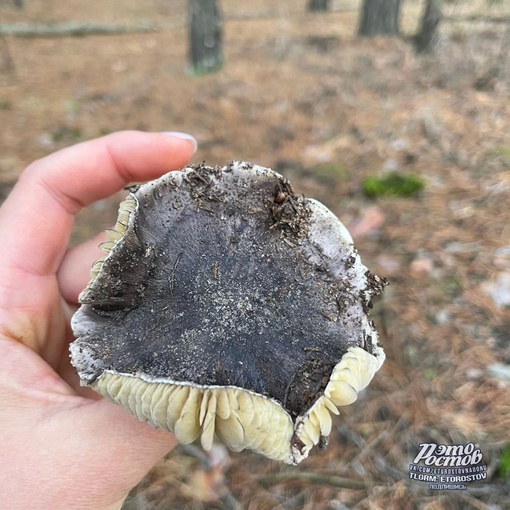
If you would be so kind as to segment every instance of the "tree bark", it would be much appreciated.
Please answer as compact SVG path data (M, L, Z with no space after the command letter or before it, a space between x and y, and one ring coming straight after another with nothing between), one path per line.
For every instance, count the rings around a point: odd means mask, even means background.
M222 17L217 0L189 0L189 69L191 74L200 75L217 71L222 67L223 60L222 43Z
M313 12L328 11L330 7L330 1L328 0L309 0L308 3L308 10Z
M13 85L16 81L16 71L15 67L10 51L9 47L8 42L4 37L0 36L0 87L5 86Z
M438 39L438 29L441 19L441 12L437 0L427 0L427 2L421 22L421 27L419 32L415 35L414 40L415 48L418 53L426 53L431 52Z
M380 35L397 35L399 31L400 0L364 0L361 13L361 19L357 35L369 37Z
M507 26L503 35L499 53L497 58L493 65L480 77L476 79L473 85L478 90L494 90L499 81L506 79L507 70L508 56L510 52L510 21L507 21Z

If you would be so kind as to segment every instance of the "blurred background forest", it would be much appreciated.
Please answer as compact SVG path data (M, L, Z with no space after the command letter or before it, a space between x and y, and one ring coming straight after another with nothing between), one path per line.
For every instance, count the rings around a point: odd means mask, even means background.
M389 19L389 35L360 34L365 3L359 0L304 1L236 0L87 0L0 0L0 200L4 198L27 163L65 146L122 129L190 132L200 141L195 163L223 164L230 160L244 160L271 167L290 178L297 192L322 200L347 226L366 265L391 282L372 312L387 353L387 362L355 404L344 408L335 420L329 446L295 467L281 465L246 451L237 455L217 445L208 455L194 446L180 447L159 463L131 494L124 509L427 509L510 509L510 49L510 0L371 0L401 10ZM450 445L474 442L480 447L489 470L486 480L469 484L466 491L429 491L427 483L410 480L408 466L424 441ZM217 4L211 47L221 44L221 57L200 66L190 64L189 8L203 3ZM72 243L78 242L113 224L120 195L94 205L79 214ZM430 40L421 31L427 4ZM430 43L421 53L420 42Z

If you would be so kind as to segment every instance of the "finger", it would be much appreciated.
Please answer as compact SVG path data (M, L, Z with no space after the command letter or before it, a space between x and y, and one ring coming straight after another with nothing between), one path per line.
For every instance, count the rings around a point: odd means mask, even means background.
M0 211L0 228L4 245L10 248L1 252L0 267L20 269L26 273L44 276L56 272L65 253L74 217L81 208L99 199L107 197L131 182L152 179L167 171L183 167L191 158L195 147L192 141L166 134L134 132L117 133L70 147L35 162L22 175Z
M78 304L78 298L79 294L86 286L90 279L90 270L95 261L105 257L105 252L100 249L99 245L106 240L106 235L104 232L96 236L67 251L60 266L58 273L58 278L61 292L65 300L71 304Z

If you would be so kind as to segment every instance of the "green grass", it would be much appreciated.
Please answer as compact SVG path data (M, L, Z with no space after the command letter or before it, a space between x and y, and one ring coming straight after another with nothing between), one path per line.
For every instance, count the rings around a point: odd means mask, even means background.
M498 472L500 476L503 480L510 480L510 444L508 444L502 451L499 458L498 468Z
M375 198L382 196L403 197L410 197L415 195L424 189L425 185L424 181L419 177L413 174L401 174L397 172L391 172L381 177L369 176L362 181L362 187L363 191L368 197Z

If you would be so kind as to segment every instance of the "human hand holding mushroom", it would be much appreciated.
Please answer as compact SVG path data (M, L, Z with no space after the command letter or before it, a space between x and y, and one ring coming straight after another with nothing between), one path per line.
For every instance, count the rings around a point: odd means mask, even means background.
M86 269L97 256L96 242L65 252L74 214L83 206L117 191L129 182L159 176L169 164L181 168L191 155L193 144L162 135L123 133L80 145L40 161L25 172L0 213L3 240L10 249L2 253L3 284L0 351L0 401L7 416L5 440L6 465L17 472L22 462L31 465L31 470L9 478L7 499L18 498L11 507L24 507L22 487L35 484L39 508L78 504L82 497L92 509L120 505L129 490L176 441L187 444L198 440L207 451L218 440L236 452L248 448L269 458L295 465L304 460L315 445L324 448L338 407L354 402L384 361L384 353L368 315L372 297L381 293L386 281L370 273L362 263L347 229L322 203L297 195L285 177L265 167L234 161L222 167L190 166L140 186L134 186L120 207L117 222L102 244L103 256L93 266L89 283ZM82 391L68 359L70 313L79 300L82 305L71 321L75 340L70 346L71 360L83 385L91 387L120 408ZM139 419L139 423L120 410L121 406Z
M0 254L0 456L2 463L0 478L0 502L11 510L22 508L119 508L129 491L159 459L177 443L168 432L153 429L86 388L80 387L75 371L69 361L69 344L72 340L70 318L78 303L78 295L89 280L89 268L98 257L98 238L71 250L67 247L75 214L83 207L122 189L129 182L153 179L173 168L181 168L188 162L194 151L194 142L175 136L134 132L122 132L71 147L33 163L23 174L0 210L0 228L2 243Z

